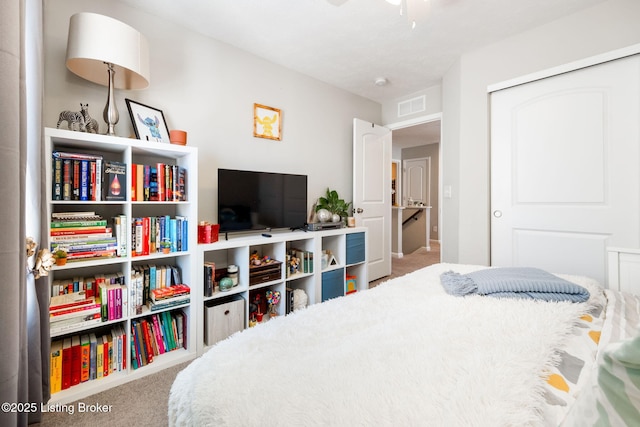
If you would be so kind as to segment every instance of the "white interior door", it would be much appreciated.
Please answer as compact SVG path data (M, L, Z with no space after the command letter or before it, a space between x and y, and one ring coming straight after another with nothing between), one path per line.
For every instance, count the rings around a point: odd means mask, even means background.
M429 189L430 187L430 158L421 158L417 159L411 159L403 161L403 168L404 196L403 204L407 205L410 200L424 203L426 205L430 205Z
M499 266L535 266L555 272L586 275L606 283L606 246L640 247L640 202L640 131L640 56L636 55L494 92L491 98L491 264Z
M391 274L391 164L392 142L391 131L387 128L358 119L354 119L353 154L353 207L357 226L364 226L368 228L368 245L367 249L368 263L368 280L372 281Z

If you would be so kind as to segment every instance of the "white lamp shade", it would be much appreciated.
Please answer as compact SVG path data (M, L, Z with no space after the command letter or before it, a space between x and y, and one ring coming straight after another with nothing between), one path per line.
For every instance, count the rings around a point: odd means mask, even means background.
M143 89L149 85L149 57L148 46L146 38L136 30L128 25L107 16L84 12L75 14L70 18L66 62L67 68L75 74L85 79L101 85L108 86L109 78L105 63L112 63L115 71L114 80L114 87L118 89Z

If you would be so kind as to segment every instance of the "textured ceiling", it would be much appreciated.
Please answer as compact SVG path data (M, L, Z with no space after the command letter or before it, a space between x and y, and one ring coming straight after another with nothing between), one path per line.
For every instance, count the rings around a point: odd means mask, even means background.
M122 0L123 2L244 50L351 92L382 103L388 100L404 96L441 82L442 76L461 54L578 11L606 0L429 0L426 8L423 0L408 0L407 13L420 12L416 19L416 27L412 29L406 14L401 17L399 7L382 0ZM375 78L385 77L389 83L382 87L374 85Z

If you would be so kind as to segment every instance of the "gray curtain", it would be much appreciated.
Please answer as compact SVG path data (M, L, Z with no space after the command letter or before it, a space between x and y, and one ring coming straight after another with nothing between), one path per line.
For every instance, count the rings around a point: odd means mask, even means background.
M48 321L48 287L42 278L37 283L27 271L25 240L28 235L34 237L37 242L42 242L41 200L42 176L42 0L1 0L0 27L0 154L0 167L2 182L0 186L0 234L5 242L0 247L0 269L3 279L0 283L0 322L3 342L0 348L0 403L31 403L36 405L28 409L36 409L49 398L49 339L47 327L39 328ZM19 411L9 407L10 411L0 410L0 426L24 425L40 420L39 411Z

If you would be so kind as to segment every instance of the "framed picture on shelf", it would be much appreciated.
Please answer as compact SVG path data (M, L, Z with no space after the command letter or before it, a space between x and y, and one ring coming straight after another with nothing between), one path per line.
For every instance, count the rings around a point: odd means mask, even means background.
M259 104L254 104L254 137L276 140L281 141L281 110L263 105Z
M162 111L153 107L145 105L130 99L125 99L135 133L137 139L155 142L170 143L168 128Z

